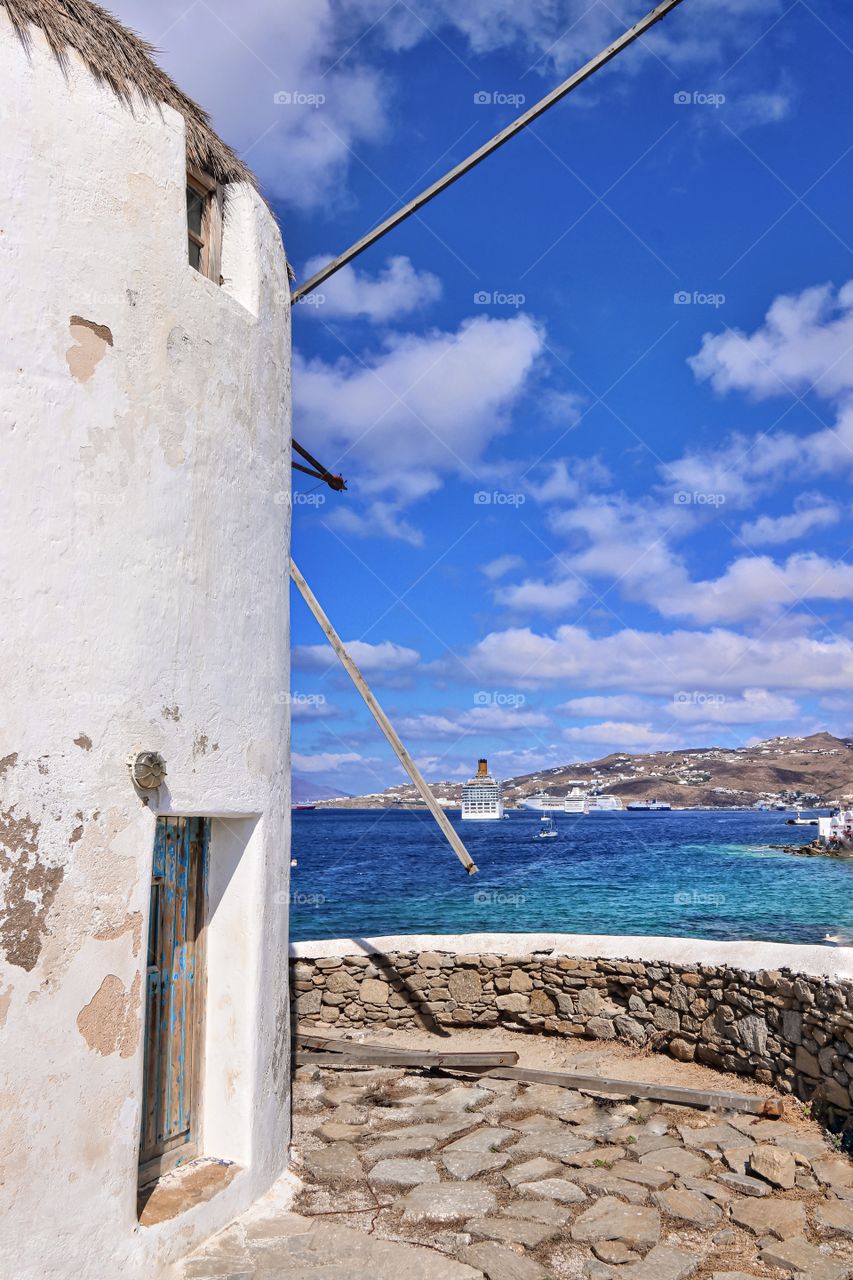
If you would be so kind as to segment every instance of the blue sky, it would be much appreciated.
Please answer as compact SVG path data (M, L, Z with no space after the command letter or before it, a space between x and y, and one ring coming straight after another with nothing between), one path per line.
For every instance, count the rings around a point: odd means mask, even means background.
M779 733L850 732L853 586L848 517L853 441L853 142L853 23L839 0L686 0L655 31L294 311L294 435L350 484L342 496L296 477L294 556L430 778L463 778L483 753L501 777L620 749L744 743ZM288 5L122 0L115 12L160 48L162 64L212 113L218 130L254 167L279 220L299 280L457 162L642 14L651 0L475 0L463 6L444 0L292 0ZM400 777L392 755L298 597L293 600L294 769L318 785L373 792Z

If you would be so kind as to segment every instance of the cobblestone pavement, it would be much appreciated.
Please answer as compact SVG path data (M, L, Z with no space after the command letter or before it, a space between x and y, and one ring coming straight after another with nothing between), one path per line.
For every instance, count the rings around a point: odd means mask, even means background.
M302 1067L294 1082L294 1149L302 1188L290 1213L255 1209L207 1245L185 1267L186 1280L243 1280L264 1277L298 1280L687 1280L749 1280L753 1277L801 1280L845 1280L853 1275L853 1162L834 1151L824 1134L789 1101L787 1118L774 1121L644 1102L601 1101L561 1087L407 1074L403 1069L330 1070Z

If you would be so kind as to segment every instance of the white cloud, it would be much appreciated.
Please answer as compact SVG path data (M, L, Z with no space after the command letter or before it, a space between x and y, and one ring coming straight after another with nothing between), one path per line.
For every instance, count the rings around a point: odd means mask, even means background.
M529 728L545 728L550 726L549 717L544 713L517 707L511 707L494 705L474 707L458 715L432 714L428 713L401 718L398 725L400 732L415 738L428 738L434 736L472 736L489 732L494 733Z
M732 107L737 127L743 129L781 122L789 117L792 107L792 99L790 94L782 90L768 91L754 92L733 100Z
M764 722L787 721L798 719L801 714L800 706L795 700L785 695L760 689L745 689L741 697L731 698L721 695L709 695L704 691L680 692L667 707L668 713L677 721L728 724L758 724Z
M468 670L475 669L483 682L506 688L529 689L566 684L573 688L630 689L645 695L690 689L741 692L745 688L771 687L782 691L801 690L824 694L853 687L853 642L842 636L819 640L800 635L776 635L769 633L753 638L722 627L706 631L680 630L657 632L624 628L601 638L578 626L565 625L550 633L538 633L526 626L490 632L465 655L466 667L447 661L438 667L466 678Z
M564 729L562 736L569 741L590 744L604 744L612 750L646 750L671 746L676 741L671 734L662 733L648 725L621 721L606 721L595 724Z
M400 503L377 501L367 505L361 513L347 506L337 507L326 521L329 526L342 532L359 537L384 537L405 542L413 546L422 546L425 540L422 532L401 515Z
M321 697L314 695L303 695L296 693L291 696L290 707L291 719L295 721L339 718L340 714L339 709Z
M409 49L432 33L448 29L462 33L474 55L515 48L542 76L564 73L574 69L648 11L643 0L635 0L625 12L606 3L584 0L528 0L524 5L512 0L470 0L462 6L454 0L422 0L416 11L407 5L394 7L380 30L391 49ZM669 64L681 66L714 62L737 40L741 48L749 35L757 39L770 16L782 12L781 0L694 0L691 22L678 20L678 13L645 36L646 58L639 50L619 64L628 76L646 65L649 50L653 50ZM366 17L377 18L386 10L386 0L359 0Z
M709 380L716 391L742 390L757 398L803 393L811 388L826 399L853 388L853 284L852 280L835 292L829 284L809 288L796 295L781 295L774 300L767 312L764 325L750 335L738 330L705 335L699 353L688 362L698 378Z
M393 675L410 671L420 663L421 657L416 650L388 641L384 641L376 644L359 640L345 641L345 646L362 672L368 676ZM294 666L304 670L324 671L331 667L335 667L338 661L332 649L326 644L294 646L292 657Z
M658 611L665 617L686 617L698 623L735 622L764 617L810 601L840 601L853 599L853 566L840 561L831 561L812 552L791 555L785 563L777 563L767 556L744 557L736 560L716 579L689 581L684 571L659 584L661 595L654 597Z
M590 489L608 485L611 480L610 470L596 457L588 458L575 457L559 459L550 464L544 480L530 483L530 493L535 500L545 505L562 501L577 502L589 494Z
M558 706L556 710L577 717L593 717L600 716L609 717L634 718L648 715L651 708L648 701L637 696L621 694L617 695L593 695L574 698Z
M342 268L312 295L310 304L300 304L301 313L323 319L338 318L364 318L377 323L394 321L436 300L441 296L442 286L438 277L427 271L419 272L407 256L397 255L388 259L383 269L373 276L352 266ZM331 260L335 253L316 255L306 263L302 277L305 281Z
M461 474L479 487L481 459L489 443L509 429L513 405L524 391L543 346L543 332L524 315L502 320L480 315L463 323L455 332L433 330L423 335L397 334L388 337L378 352L358 360L346 358L334 363L294 356L295 411L303 433L332 470L343 470L354 483L350 496L327 517L331 527L359 537L382 536L422 546L424 536L403 513L410 505L440 488L444 474Z
M839 521L841 513L838 507L817 495L803 495L795 504L796 508L793 513L777 517L765 515L743 525L739 533L746 543L761 545L778 544L802 538L816 529L827 527Z
M363 756L355 752L335 753L326 752L315 754L302 754L294 752L292 756L293 770L304 774L325 773L331 773L343 766L350 765L361 765L368 766L375 763L375 758Z
M481 566L481 572L490 580L494 581L522 566L524 562L521 556L514 554L505 554Z
M559 580L549 582L541 579L527 579L520 583L504 586L495 592L496 602L513 611L526 614L537 613L560 613L577 603L585 591L584 585L580 580L573 578L564 578Z
M779 295L768 309L764 323L750 334L734 329L704 336L700 351L688 361L697 377L708 381L720 394L735 389L756 398L804 396L808 393L836 404L836 420L810 432L796 434L771 423L765 431L752 437L742 432L734 433L719 447L691 450L662 469L674 491L722 494L726 505L750 505L757 495L797 475L816 477L849 471L853 465L853 280L835 291L831 285L814 286L794 295Z

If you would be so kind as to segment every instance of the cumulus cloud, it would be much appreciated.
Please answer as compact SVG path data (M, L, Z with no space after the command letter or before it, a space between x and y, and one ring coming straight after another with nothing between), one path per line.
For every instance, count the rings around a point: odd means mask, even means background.
M829 284L807 288L797 295L781 295L774 300L767 312L764 324L750 335L730 329L718 334L705 334L699 352L688 362L698 378L709 380L716 391L740 390L758 398L780 395L799 394L811 389L825 398L853 389L853 284L852 280L836 291Z
M326 519L333 528L356 537L387 537L422 546L423 534L404 513L416 502L440 488L447 474L462 475L478 486L487 465L482 460L490 443L509 430L513 406L526 389L543 347L544 333L525 315L502 319L480 316L463 322L457 330L388 335L378 350L359 359L345 357L335 362L294 356L295 411L303 432L331 469L343 469L354 484L346 506L338 506Z
M474 707L458 715L424 714L402 718L399 724L400 731L416 738L427 738L435 736L470 736L490 732L510 731L527 728L547 728L551 722L545 713L520 707L492 705Z
M747 544L767 545L779 544L802 538L815 530L833 525L840 519L841 513L837 505L822 498L818 495L802 495L796 502L794 512L778 517L763 515L752 521L744 523L739 534Z
M690 581L683 570L679 578L671 578L664 594L657 602L658 611L666 617L687 617L698 623L739 622L774 614L798 604L813 601L841 601L853 599L853 566L812 553L801 553L790 556L784 563L777 563L768 556L750 556L737 559L716 579Z
M343 766L352 765L358 765L369 766L376 762L374 757L366 757L354 752L305 754L294 752L292 756L292 762L294 770L305 774L326 773L330 774Z
M720 393L739 391L757 400L773 397L802 397L808 393L834 404L835 420L816 429L798 434L774 425L755 436L735 431L718 447L691 450L663 467L664 479L673 490L720 494L727 506L748 505L759 495L795 475L821 476L850 471L853 460L853 281L836 290L830 285L813 286L793 295L780 295L769 307L764 322L752 334L734 329L704 336L699 352L688 361L696 375Z
M337 456L357 447L359 464L368 467L377 482L396 489L400 469L410 468L469 473L489 441L509 428L509 409L522 391L542 348L543 336L538 326L524 315L502 320L484 316L465 321L455 332L433 330L423 335L392 335L379 351L358 361L345 358L334 363L296 356L294 364L295 414L325 456Z
M464 655L464 667L449 660L438 667L464 677L471 668L484 680L503 688L530 689L566 684L575 688L642 690L643 694L673 693L686 689L730 691L739 694L745 688L771 687L783 691L803 690L826 694L853 686L853 643L842 635L820 640L802 635L777 636L770 632L754 638L723 627L702 631L682 629L665 632L623 628L607 636L598 636L577 625L564 625L547 634L525 626L492 631Z
M741 696L732 698L721 695L708 695L705 691L679 692L667 707L668 713L676 720L689 723L693 722L725 724L756 724L764 722L789 721L800 718L801 710L799 704L791 697L764 689L745 689Z
M410 671L420 663L421 657L416 650L388 641L374 643L358 640L352 640L344 643L356 663L365 675L371 676L394 675ZM303 670L324 671L338 663L335 655L327 644L293 646L293 666Z
M516 554L505 554L481 566L481 572L490 580L494 581L522 566L524 562L522 557Z
M625 719L642 717L649 714L651 706L648 700L632 695L591 695L571 699L559 705L556 710L577 717L619 717Z
M595 724L564 729L562 735L567 741L608 746L612 750L636 750L643 751L656 748L665 748L675 744L674 736L655 729L649 725L622 721L606 721Z
M508 585L499 589L495 593L496 602L513 611L527 615L534 613L560 613L577 603L585 591L583 582L576 578L562 578L552 581L546 581L542 579L527 579L517 584Z
M419 272L406 255L397 255L388 259L383 269L374 275L351 266L344 267L321 286L317 293L310 296L309 303L299 304L302 313L323 319L340 318L363 318L376 323L395 321L433 302L441 296L442 286L438 277L427 271ZM307 280L334 257L334 253L316 255L305 264L303 278Z

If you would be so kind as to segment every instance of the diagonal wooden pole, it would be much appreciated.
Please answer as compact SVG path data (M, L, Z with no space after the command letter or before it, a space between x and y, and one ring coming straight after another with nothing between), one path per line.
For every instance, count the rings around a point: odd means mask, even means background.
M478 869L461 840L418 769L365 680L295 563L291 560L289 574L335 652L439 826L454 851L469 875L476 873Z

